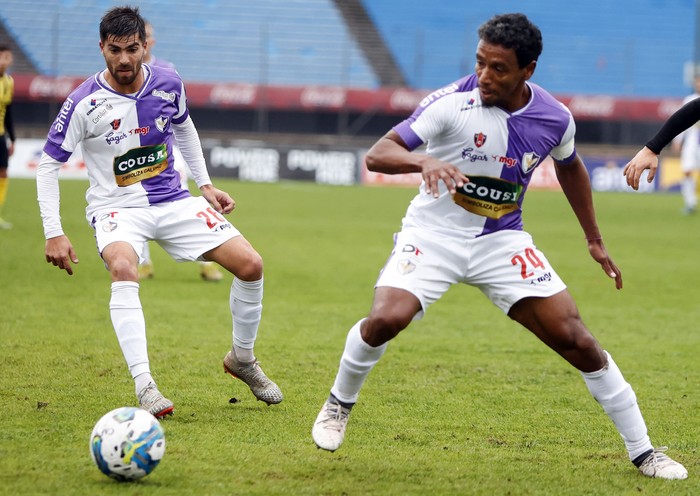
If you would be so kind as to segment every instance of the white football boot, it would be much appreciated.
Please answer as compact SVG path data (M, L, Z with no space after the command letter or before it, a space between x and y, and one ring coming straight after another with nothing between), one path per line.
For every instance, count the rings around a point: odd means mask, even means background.
M649 477L668 479L685 479L689 476L685 467L664 454L668 447L661 447L656 449L640 464L639 469L642 474Z
M319 448L330 451L334 451L338 449L343 442L350 412L350 409L342 406L331 398L329 398L324 405L317 417L312 430L312 436L315 443Z
M163 396L159 391L154 383L149 383L138 395L139 407L147 411L157 418L162 418L168 415L173 415L174 411L174 407L173 402Z

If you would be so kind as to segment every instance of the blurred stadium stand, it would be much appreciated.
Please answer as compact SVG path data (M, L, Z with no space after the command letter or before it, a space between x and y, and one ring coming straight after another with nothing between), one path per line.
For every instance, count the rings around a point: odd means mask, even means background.
M695 0L571 0L564 2L553 0L531 0L523 3L510 0L490 0L486 2L459 2L452 0L432 0L428 2L408 2L401 0L365 1L365 6L398 62L410 86L424 88L438 87L473 70L475 48L478 42L477 29L482 22L497 13L523 11L542 30L544 46L533 80L555 94L572 94L657 97L683 96L691 90L684 78L684 69L694 56L697 6Z
M543 30L544 50L533 80L565 100L579 123L579 141L595 143L637 144L689 94L688 69L693 64L697 9L695 0L572 0L564 3L554 0L467 2L440 0L409 2L402 0L160 0L121 2L110 0L0 0L0 42L11 42L15 48L15 66L11 69L18 82L18 125L45 129L65 96L66 77L82 79L105 67L98 46L98 23L104 12L115 5L137 4L156 29L156 56L173 62L187 84L199 129L206 132L295 133L377 137L408 113L419 95L444 85L473 70L478 26L493 14L522 9ZM280 88L302 87L296 102L276 107L265 98ZM404 93L387 93L387 88L406 88ZM240 104L252 91L255 96ZM353 107L350 102L365 99Z
M310 84L373 87L379 86L379 81L348 29L341 15L330 0L266 0L246 1L206 0L201 2L152 0L141 4L141 12L155 27L157 43L155 55L174 62L184 80L208 82L234 81L261 84ZM87 76L99 70L104 63L99 51L98 25L102 14L117 3L103 0L65 0L49 1L3 0L0 4L0 20L41 74L56 76Z
M157 55L173 62L186 81L303 85L310 84L372 88L383 86L439 87L473 70L478 25L496 12L513 11L513 1L465 2L434 0L427 2L352 0L205 0L197 2L177 0L152 0L141 4L142 13L156 26ZM626 0L606 1L572 0L565 5L551 0L540 0L519 6L542 28L545 48L534 79L555 93L642 96L684 96L688 89L683 80L683 67L693 59L696 6L694 0ZM103 64L97 45L99 17L117 2L105 0L1 0L0 21L15 40L37 72L47 75L88 76Z

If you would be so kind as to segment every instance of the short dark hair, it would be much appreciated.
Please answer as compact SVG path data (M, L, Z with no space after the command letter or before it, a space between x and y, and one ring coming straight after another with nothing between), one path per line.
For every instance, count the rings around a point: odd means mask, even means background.
M141 17L138 7L132 7L127 6L123 7L115 7L105 13L101 20L99 27L100 39L103 43L108 37L112 36L116 38L125 38L137 34L142 42L146 40L145 20Z
M522 13L511 13L494 16L479 27L478 34L480 39L488 43L502 46L515 51L519 67L523 68L531 62L536 61L542 52L543 46L541 31Z
M0 52L11 51L12 51L10 45L4 44L0 44Z

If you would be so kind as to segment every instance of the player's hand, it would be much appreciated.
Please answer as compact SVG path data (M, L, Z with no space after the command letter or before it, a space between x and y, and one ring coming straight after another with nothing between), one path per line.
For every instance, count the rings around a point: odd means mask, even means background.
M594 240L588 240L588 246L589 252L594 259L600 264L602 268L609 277L615 279L616 290L622 289L623 285L621 272L620 270L609 256L601 238Z
M76 264L80 263L70 241L67 236L62 235L53 238L47 239L45 245L45 255L47 263L51 263L61 269L66 271L69 275L73 275L73 272L71 262Z
M234 201L229 194L216 188L212 185L204 185L201 189L203 195L216 211L223 214L227 214L233 211L236 205Z
M454 194L457 188L464 186L469 180L458 168L451 164L434 158L426 155L426 159L422 166L422 176L425 183L426 194L432 194L434 198L439 198L439 182L443 181L451 195Z
M646 182L651 183L655 177L658 166L658 156L648 148L644 147L637 153L633 159L626 164L623 170L623 174L626 178L627 184L635 190L638 190L640 178L644 170L648 169L649 171Z

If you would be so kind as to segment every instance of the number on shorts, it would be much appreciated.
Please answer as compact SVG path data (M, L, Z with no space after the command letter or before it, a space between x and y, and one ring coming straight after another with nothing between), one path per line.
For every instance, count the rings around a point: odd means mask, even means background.
M520 264L521 268L521 274L523 279L526 279L534 275L534 272L528 272L528 268L527 263L523 257L519 254L514 256L511 260L512 265ZM541 260L538 258L535 252L532 248L526 248L524 252L526 260L535 268L545 269L545 267Z
M225 222L225 218L224 218L217 212L211 207L207 207L206 211L201 211L196 214L196 216L204 219L210 229L214 228L218 222ZM216 221L212 221L211 217L213 217Z

